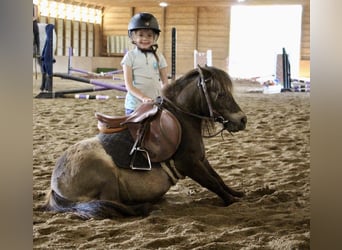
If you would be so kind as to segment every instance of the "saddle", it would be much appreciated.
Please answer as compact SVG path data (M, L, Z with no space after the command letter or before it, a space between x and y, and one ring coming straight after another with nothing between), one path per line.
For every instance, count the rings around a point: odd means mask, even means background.
M143 103L131 114L127 116L110 116L96 112L95 115L98 120L98 128L101 133L116 133L128 129L135 142L131 150L130 155L132 155L130 166L133 169L137 169L142 170L142 168L138 168L134 166L135 154L138 152L142 152L149 162L149 169L143 168L143 170L149 170L151 169L151 162L162 162L171 158L176 151L180 143L181 137L181 127L179 122L173 114L167 110L162 108L156 103Z

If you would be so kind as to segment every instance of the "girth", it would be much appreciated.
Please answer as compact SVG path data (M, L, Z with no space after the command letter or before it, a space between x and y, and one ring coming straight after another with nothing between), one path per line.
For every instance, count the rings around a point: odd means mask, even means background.
M130 165L131 169L147 170L151 170L151 162L161 162L170 159L177 149L181 140L181 127L179 122L173 114L167 110L162 108L160 103L144 103L140 106L131 114L127 116L109 116L97 112L95 115L98 120L98 128L101 133L116 133L128 129L135 142L132 146L130 154L132 157ZM136 168L134 165L135 156L140 151L147 159L149 163L149 168Z

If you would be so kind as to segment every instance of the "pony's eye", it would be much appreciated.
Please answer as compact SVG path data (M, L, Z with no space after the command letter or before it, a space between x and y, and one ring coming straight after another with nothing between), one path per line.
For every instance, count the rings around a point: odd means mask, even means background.
M226 93L218 93L217 97L219 98L223 98L226 97Z

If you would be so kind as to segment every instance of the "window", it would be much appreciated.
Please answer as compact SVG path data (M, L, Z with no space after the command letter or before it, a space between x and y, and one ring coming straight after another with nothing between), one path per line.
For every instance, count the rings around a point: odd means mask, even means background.
M276 75L276 60L277 54L282 54L282 48L285 48L288 55L291 66L291 75L298 76L299 70L302 9L301 5L274 5L270 6L232 6L231 11L230 43L229 66L229 73L232 77L245 78Z
M66 4L62 2L58 2L45 0L35 0L33 3L38 5L40 13L43 16L59 18L71 20L87 22L92 23L101 24L102 20L102 10L97 8L82 7L78 5Z

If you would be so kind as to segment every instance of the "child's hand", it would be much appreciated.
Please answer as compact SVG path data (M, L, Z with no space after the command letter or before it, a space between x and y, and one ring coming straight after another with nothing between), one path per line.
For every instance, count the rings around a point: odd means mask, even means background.
M143 97L142 100L143 103L151 102L155 101L151 98L147 97Z

